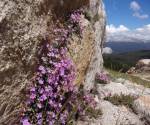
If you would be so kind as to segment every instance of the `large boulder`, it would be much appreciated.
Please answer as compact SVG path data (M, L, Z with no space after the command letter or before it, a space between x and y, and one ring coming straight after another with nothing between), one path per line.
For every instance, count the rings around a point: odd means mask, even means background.
M145 73L150 73L150 59L142 59L138 61L135 67L130 68L127 72L129 74L142 73L147 74Z
M141 121L138 116L131 112L130 111L130 110L123 106L118 107L114 105L107 101L100 100L100 102L98 104L97 108L100 108L102 111L102 116L97 117L99 118L94 119L86 117L82 120L77 122L77 125L144 125L144 122Z
M150 88L147 88L141 85L139 85L128 80L127 80L120 78L118 79L114 82L110 82L110 83L105 85L99 84L96 85L96 89L98 93L100 98L103 98L116 95L120 96L121 95L128 95L132 96L136 98L140 96L146 95L150 95Z
M103 102L100 102L99 107L100 105L100 109L102 109L102 113L103 113L101 120L101 124L98 125L144 125L144 123L140 121L140 119L133 113L129 111L130 110L125 107L124 106L118 107L114 105L109 102L105 101L101 101Z
M86 89L91 89L94 83L95 73L101 71L103 61L102 58L101 50L105 36L105 12L104 12L102 0L52 0L0 0L0 125L13 125L17 124L19 118L21 106L23 99L26 86L29 82L33 75L36 67L38 56L37 56L41 45L41 41L46 37L44 36L51 34L51 30L52 24L56 23L56 19L62 18L66 16L68 12L78 8L83 7L87 14L88 18L84 17L83 21L86 25L83 33L83 37L84 38L80 39L74 34L69 46L70 52L70 56L76 64L77 68L77 83L85 83Z
M150 95L145 95L147 96L142 96L138 98L138 99L134 101L133 107L136 113L140 115L142 119L146 120L147 124L150 124Z

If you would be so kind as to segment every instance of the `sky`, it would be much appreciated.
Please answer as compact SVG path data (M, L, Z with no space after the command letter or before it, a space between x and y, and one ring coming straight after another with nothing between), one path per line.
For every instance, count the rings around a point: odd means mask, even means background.
M107 41L113 41L118 42L116 41L131 42L150 42L150 0L102 0L104 1L107 17L107 28L106 26L107 32Z

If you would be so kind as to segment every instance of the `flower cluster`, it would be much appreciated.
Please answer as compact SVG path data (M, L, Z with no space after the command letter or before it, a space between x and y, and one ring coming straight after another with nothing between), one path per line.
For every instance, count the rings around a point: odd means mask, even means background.
M109 83L109 79L108 75L102 72L98 73L97 72L95 78L97 82L104 84L105 84Z
M73 82L75 78L75 70L72 61L66 57L66 48L61 47L63 48L60 49L54 48L48 44L47 43L46 49L47 47L47 53L42 55L41 60L41 65L39 65L36 75L33 81L33 85L30 89L28 99L26 103L27 109L25 113L24 114L22 121L23 125L29 125L28 121L32 124L41 125L45 124L46 125L52 125L57 121L64 125L67 119L68 111L66 111L70 109L68 109L61 111L64 104L67 100L67 97L71 94L75 92L75 90Z
M72 61L67 57L67 44L69 35L76 31L80 19L79 18L81 13L79 14L78 15L79 11L77 11L70 17L71 21L71 27L75 29L75 30L70 30L70 28L55 28L54 33L55 37L53 42L44 44L40 59L39 60L39 64L37 70L33 79L32 80L32 84L29 88L29 92L27 96L27 100L25 103L25 105L21 120L21 124L24 125L63 125L67 124L68 121L78 115L83 111L84 111L88 103L90 107L94 107L95 103L91 96L90 97L87 93L86 96L83 91L81 93L79 90L75 85L74 82L75 76L75 68Z
M68 28L72 30L74 30L72 31L80 35L81 37L83 32L84 26L82 24L82 20L83 10L82 9L78 9L78 10L72 12L69 19L69 24L71 25L68 25Z

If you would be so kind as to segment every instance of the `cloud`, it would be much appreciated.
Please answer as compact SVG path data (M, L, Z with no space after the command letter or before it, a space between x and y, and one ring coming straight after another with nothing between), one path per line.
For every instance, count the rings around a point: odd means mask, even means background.
M133 11L137 11L141 9L140 5L135 1L133 1L130 3L130 7Z
M146 19L150 16L147 14L141 14L137 12L136 11L133 15L133 16L138 18L141 19Z
M114 33L121 32L125 32L129 30L128 28L123 25L118 26L120 27L115 27L112 23L111 25L107 25L106 28L109 33Z
M103 54L112 54L113 51L112 50L110 47L106 47L104 48L103 49Z
M137 28L133 30L130 29L123 25L121 25L117 27L115 27L115 26L111 24L111 25L106 26L107 34L107 43L108 41L121 42L150 42L150 24L144 26L139 28ZM120 28L121 27L123 28Z
M146 19L150 16L147 14L141 14L140 10L141 12L141 6L139 5L140 4L135 1L133 1L130 3L130 7L133 11L133 16L138 18L141 19Z

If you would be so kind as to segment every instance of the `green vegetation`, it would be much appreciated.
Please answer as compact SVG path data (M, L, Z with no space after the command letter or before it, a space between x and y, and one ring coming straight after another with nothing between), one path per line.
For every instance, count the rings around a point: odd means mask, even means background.
M113 59L113 57L105 56L104 59L104 66L107 68L115 70L115 71L126 72L133 66L133 64L127 63L126 63L123 61L122 61L118 58Z
M142 85L146 87L150 88L150 81L145 80L139 77L134 75L130 75L125 73L126 72L133 66L135 66L138 60L146 58L150 58L150 50L140 50L142 51L138 51L125 53L118 54L104 55L104 66L108 72L109 72L112 77L116 79L117 78L122 78L130 81L134 83L136 83L140 85Z
M109 69L106 69L110 74L113 78L122 78L130 81L137 84L142 85L148 88L150 88L150 81L147 81L140 78L136 76L131 75L123 73Z
M127 106L127 107L132 109L132 106L134 99L135 101L134 97L133 97L129 95L119 95L121 96L117 95L112 96L111 98L111 96L104 98L105 100L109 101L115 105L122 105Z
M104 66L107 68L117 71L125 72L129 70L132 66L135 66L138 60L146 58L150 58L150 50L142 50L140 51L130 52L126 53L114 54L108 55L104 55Z

